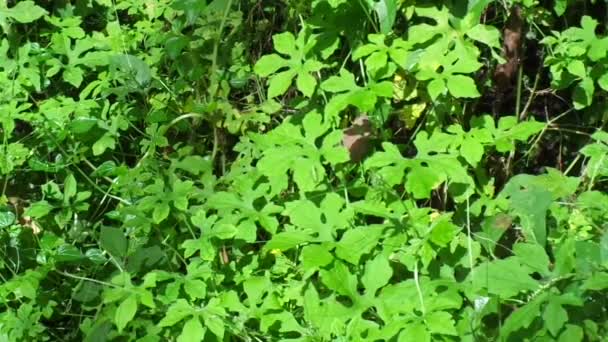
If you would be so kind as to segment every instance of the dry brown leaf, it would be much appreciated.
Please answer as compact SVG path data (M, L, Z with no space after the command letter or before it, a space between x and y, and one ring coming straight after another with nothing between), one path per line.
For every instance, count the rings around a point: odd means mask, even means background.
M352 125L344 130L343 144L350 154L351 161L355 162L359 162L366 156L370 149L370 140L371 138L372 126L367 115L361 115L354 120Z

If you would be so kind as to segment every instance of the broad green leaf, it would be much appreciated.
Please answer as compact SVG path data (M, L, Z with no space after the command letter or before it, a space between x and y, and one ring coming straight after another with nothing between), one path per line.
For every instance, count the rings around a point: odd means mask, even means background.
M545 307L543 314L543 319L548 330L553 336L557 336L568 320L568 315L565 309L557 301L551 300Z
M471 166L476 167L481 160L483 156L484 152L484 148L482 144L476 139L472 137L468 136L468 137L464 139L460 147L460 153Z
M207 288L206 284L203 280L197 279L191 279L187 278L184 282L184 291L193 299L204 299L206 296L206 288Z
M589 77L585 77L582 81L578 83L574 89L573 96L574 105L575 109L579 110L588 106L591 105L594 92L594 84L593 80Z
M313 76L306 72L299 72L296 79L296 85L299 91L300 90L306 97L310 97L313 95L316 85L316 80Z
M485 289L488 293L498 295L504 298L508 298L516 295L523 291L533 291L541 285L529 275L527 268L523 267L517 258L511 258L489 262L484 262L476 267L469 277L476 289Z
M584 333L583 329L579 326L577 325L567 324L566 327L565 331L559 336L558 342L580 342L584 340Z
M574 269L576 264L575 253L575 244L573 238L568 238L558 245L555 254L555 273L561 276L569 274Z
M393 271L386 257L382 254L378 254L375 258L367 262L365 266L365 273L361 280L368 294L375 296L376 290L386 285L389 281L393 274Z
M592 276L585 280L582 286L583 289L590 290L599 291L603 290L608 289L608 273L602 272L595 272Z
M207 6L207 1L191 0L176 0L171 3L171 8L179 10L184 12L186 16L187 22L191 24L195 22L196 19L200 16L203 11Z
M291 32L287 31L279 34L275 34L272 38L274 47L277 52L287 55L292 55L297 52L295 48L296 46L296 40L294 36Z
M331 263L334 258L332 254L322 245L313 244L303 247L301 254L302 264L305 270L314 270L327 265Z
M165 47L168 56L172 59L176 59L181 54L182 50L188 46L190 42L187 36L181 35L175 35L168 38L165 42Z
M443 311L438 311L427 314L424 318L426 325L430 332L434 334L438 334L451 335L456 336L457 332L454 324L454 320L451 314L447 312Z
M375 12L376 12L380 26L380 30L383 34L387 34L391 32L394 23L396 18L397 10L399 5L397 0L380 0L375 2L373 6Z
M586 68L584 64L581 60L577 59L576 59L572 61L567 65L567 70L572 74L581 78L585 78L586 76Z
M281 68L288 66L288 61L276 54L272 54L270 55L266 55L261 57L256 63L254 67L255 73L262 77L267 77L277 71Z
M92 148L94 156L98 156L104 153L106 149L114 150L115 146L116 146L114 137L108 133L106 133L98 140L94 143Z
M478 41L489 46L493 48L500 48L500 33L496 27L488 25L478 24L466 31L467 36L474 40Z
M223 240L230 239L232 239L238 232L238 231L237 227L232 224L225 223L215 224L211 233L213 236Z
M606 72L597 80L598 84L603 90L608 91L608 72Z
M560 17L564 14L568 4L569 0L557 0L554 2L554 6L553 8L556 14Z
M335 252L338 257L355 265L357 265L362 255L370 252L373 248L377 246L380 237L382 233L382 227L366 226L368 227L359 227L350 229L345 232L340 241L336 244L336 248Z
M157 203L157 204L154 208L152 215L152 219L154 223L158 224L165 220L169 215L170 211L170 207L168 202L164 201Z
M97 126L98 122L99 121L95 118L87 117L81 117L74 119L69 125L72 132L76 134L84 134L88 132L96 126Z
M127 240L123 233L122 229L112 227L102 226L100 234L100 246L113 256L117 258L123 258L126 256L128 244Z
M137 310L137 300L135 294L131 294L123 301L119 305L117 309L114 317L114 321L118 329L119 333L121 332L134 317Z
M205 333L205 329L202 325L199 318L195 316L188 320L184 325L181 333L176 340L179 342L190 342L203 341Z
M296 71L292 69L284 71L274 75L269 79L268 96L269 98L273 98L284 94L288 89L291 84L293 79L296 75Z
M436 101L439 96L439 95L443 94L446 88L445 82L441 79L433 79L433 80L429 82L427 86L427 90L430 96L433 101Z
M510 199L510 205L514 213L520 217L520 222L522 226L524 234L535 241L541 246L545 247L547 233L546 230L546 217L549 207L553 201L551 193L539 187L533 186L524 189L520 189L511 194Z
M158 324L159 327L169 327L174 325L186 317L195 313L196 309L190 306L186 300L182 298L180 298L170 305L166 312L164 317Z
M438 219L432 224L430 234L430 240L439 246L443 247L447 246L451 242L452 242L457 232L460 229L451 222L450 223L449 217L443 217Z
M28 1L18 1L14 7L7 9L0 9L0 14L2 14L12 18L16 21L20 23L30 23L42 17L49 13L41 7L36 5L34 1Z
M84 78L84 71L80 68L76 66L67 66L63 73L63 79L75 87L80 87L81 84Z
M537 272L542 275L545 276L549 275L549 271L548 268L550 261L543 247L537 244L533 243L517 243L513 248L514 254L519 258L521 263L526 266L530 267L533 272Z
M81 251L76 247L72 245L68 244L63 244L57 248L55 256L55 260L58 262L70 262L79 260L83 258Z
M398 342L408 342L412 341L421 342L431 342L431 333L427 329L424 324L418 323L411 323L405 325L398 338Z
M407 173L407 179L405 183L406 189L417 199L422 199L429 198L431 191L436 188L446 180L445 175L442 171L432 167L425 167L420 163L413 163L410 169Z
M69 203L69 200L75 196L77 192L77 182L73 174L69 174L66 178L64 182L64 203L67 204Z
M264 251L267 252L274 250L286 251L299 245L306 242L310 242L315 240L317 240L307 233L302 231L292 231L290 232L282 232L274 235L270 241L266 243L264 247Z
M454 96L458 98L475 98L480 96L474 81L471 77L466 76L462 75L451 75L447 77L447 87L450 93Z
M0 229L5 228L10 226L15 222L15 218L16 218L13 212L9 211L0 211Z
M243 286L244 291L247 295L249 302L249 307L254 307L259 301L264 294L272 288L272 284L269 278L264 276L255 276L248 279L244 281Z
M352 300L356 300L358 295L357 290L357 277L351 273L347 266L343 263L336 260L333 267L329 270L321 270L320 273L322 282L330 289L342 295L349 296Z
M147 87L152 79L152 72L149 65L137 56L125 54L121 54L113 56L110 60L110 64L112 67L120 70L124 73L132 78L136 82L138 86L143 87Z
M504 339L514 332L520 329L529 327L532 323L541 316L541 311L540 313L541 306L545 301L548 296L548 292L542 292L530 302L512 312L507 318L500 331L500 337ZM516 279L516 275L512 275L512 279Z

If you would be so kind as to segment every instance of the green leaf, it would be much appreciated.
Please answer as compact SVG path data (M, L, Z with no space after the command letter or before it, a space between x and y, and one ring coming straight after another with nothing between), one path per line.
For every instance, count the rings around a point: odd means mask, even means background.
M443 79L434 79L428 83L427 88L429 95L433 101L436 101L439 96L439 95L443 94L446 88L446 87L445 83Z
M576 325L568 324L566 325L566 329L559 337L558 342L580 342L584 340L584 334L583 330L580 326Z
M316 240L307 233L302 231L292 231L290 232L283 232L273 235L272 239L264 246L263 251L268 252L277 249L277 250L284 251L295 247L303 243L312 241Z
M225 240L228 239L232 239L238 233L238 229L232 224L225 223L221 223L215 225L212 231L213 236L217 237L217 238Z
M586 76L586 68L583 62L579 59L576 59L572 61L567 65L567 70L572 74L581 78L585 78Z
M549 293L545 292L537 296L530 302L514 311L507 318L500 331L501 340L505 340L511 333L523 328L529 327L532 323L532 322L540 317L540 309L547 297ZM512 279L516 279L516 275L512 275Z
M463 140L460 149L460 153L471 166L476 167L481 160L483 156L484 152L484 148L482 144L476 139L472 137L468 136Z
M82 254L78 248L72 245L68 244L63 244L57 248L55 256L55 260L58 262L68 262L77 261L83 258Z
M69 200L75 196L77 192L77 182L73 174L69 174L66 178L64 182L64 203L67 204L69 203Z
M287 31L282 33L276 34L272 37L274 47L277 52L287 55L293 55L297 52L295 48L296 46L296 40L294 36L291 32Z
M424 317L426 325L430 332L434 334L438 334L451 335L455 336L458 335L454 323L454 321L451 314L447 312L441 311L433 312L428 314Z
M376 12L380 25L380 29L381 33L386 34L390 33L393 25L395 21L397 12L399 5L396 0L380 0L375 2L373 6L375 12Z
M603 90L608 91L608 72L606 72L597 80L598 84Z
M2 14L12 18L16 21L20 23L30 23L49 13L44 9L36 5L34 1L27 1L18 1L16 5L9 9L0 9L0 14Z
M376 291L380 288L386 285L389 281L393 274L393 271L386 257L382 254L378 254L375 258L367 262L365 266L365 273L361 280L368 294L375 296Z
M266 55L261 57L256 63L254 67L254 72L262 77L266 77L274 73L281 68L288 66L288 61L276 54L272 54L270 55Z
M296 79L296 83L297 89L301 91L306 97L310 97L313 95L316 85L316 80L313 76L306 72L299 72Z
M158 323L158 327L169 327L174 325L186 317L195 313L197 311L192 307L191 307L185 299L181 298L174 303L170 305L163 319Z
M123 258L126 256L128 244L127 240L120 228L108 227L104 226L101 228L100 239L100 246L113 256L117 258Z
M432 224L431 228L430 237L431 241L439 246L444 247L454 240L459 228L452 223L447 217L443 217Z
M589 290L600 291L608 288L608 273L602 272L596 272L590 277L585 280L582 286L583 289Z
M405 183L406 189L413 194L414 199L424 199L429 198L431 191L436 188L445 181L445 175L442 171L432 167L425 167L420 163L414 163L407 174L407 179Z
M30 216L34 218L42 218L49 214L54 208L53 206L49 204L49 202L43 200L36 202L32 203L29 208L25 211L25 216Z
M115 147L115 140L113 136L108 133L106 133L98 140L94 143L92 148L94 156L98 156L104 153L106 149L111 149L112 151Z
M64 70L63 75L63 79L75 87L79 87L80 86L82 82L84 77L84 73L82 69L78 67L74 66L69 66Z
M181 53L183 49L189 45L190 41L187 36L181 35L175 35L168 38L165 42L165 50L167 51L167 55L172 59L176 59Z
M256 305L260 300L263 295L273 286L269 278L264 276L255 276L251 277L244 281L243 286L244 291L247 295L249 302L249 306L252 307Z
M335 252L338 257L355 265L357 265L362 255L370 252L373 248L377 246L380 237L382 233L382 228L370 226L366 227L359 227L347 230L342 237L340 241L336 244L336 248Z
M357 277L349 271L348 267L343 263L336 260L333 267L329 270L321 270L320 273L322 281L328 288L342 295L348 296L355 301L358 295L356 289L357 285Z
M521 263L529 267L533 271L545 276L549 275L548 267L550 262L549 258L544 249L544 248L537 244L533 243L517 243L513 248L514 254L519 258Z
M301 253L302 265L305 271L311 270L315 270L321 267L323 267L331 263L334 258L332 254L327 250L327 248L321 245L313 244L315 245L308 245L303 248Z
M527 269L521 265L518 258L511 258L489 262L485 262L477 266L469 276L474 286L479 289L485 289L488 293L498 295L504 298L508 298L516 295L523 291L532 291L540 286L529 274Z
M474 40L478 41L489 46L493 48L500 48L500 34L499 30L495 27L489 25L477 24L466 32L467 36Z
M573 96L574 105L575 109L579 110L589 106L592 102L594 91L594 84L593 80L589 77L585 77L582 81L578 83L574 89Z
M0 229L9 227L10 226L15 222L15 216L13 212L9 211L1 211L0 214Z
M195 316L188 320L184 325L181 334L177 337L177 342L191 342L202 341L204 337L206 331L203 327L201 323L199 318Z
M423 324L419 323L411 323L404 326L404 328L399 335L398 342L408 342L412 341L421 342L431 342L431 334Z
M462 75L451 75L447 77L447 87L450 93L454 96L458 98L475 98L480 96L474 81L471 77L466 76Z
M72 132L76 134L84 134L88 132L97 125L98 121L96 118L86 117L79 117L72 120L69 125Z
M152 215L152 219L155 224L158 224L165 220L169 215L170 211L170 207L168 203L166 202L160 202L155 206Z
M171 4L171 8L182 11L185 13L188 23L194 23L195 21L201 14L207 5L207 1L193 0L174 0Z
M222 340L224 336L226 324L224 320L220 317L216 315L204 314L203 314L205 325L205 326L209 328L214 335L216 335L218 341Z
M114 317L114 321L120 334L126 326L134 317L137 310L137 302L135 294L131 294L123 301L119 305L117 309Z
M560 332L564 325L568 320L568 315L566 311L558 301L550 300L545 309L543 313L543 318L545 325L551 334L555 337Z
M291 84L293 79L296 75L296 71L292 69L285 71L276 74L270 78L268 90L268 97L273 98L284 94L288 89Z
M542 188L534 186L524 189L517 189L510 195L510 205L512 209L520 218L524 234L535 241L539 244L544 247L546 242L546 214L549 207L553 201L551 193Z

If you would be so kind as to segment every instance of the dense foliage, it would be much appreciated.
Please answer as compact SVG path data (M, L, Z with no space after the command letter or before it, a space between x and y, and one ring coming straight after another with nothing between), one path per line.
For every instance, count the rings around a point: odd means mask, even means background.
M605 341L608 331L608 137L608 7L606 1L568 0L441 1L377 0L126 0L0 1L0 341Z

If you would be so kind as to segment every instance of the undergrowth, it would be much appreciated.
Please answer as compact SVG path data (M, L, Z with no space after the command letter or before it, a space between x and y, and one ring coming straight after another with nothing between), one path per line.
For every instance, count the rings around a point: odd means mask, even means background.
M608 9L606 2L581 0L427 1L393 0L210 0L0 1L0 341L605 341L608 331L608 133L604 130L608 117Z

